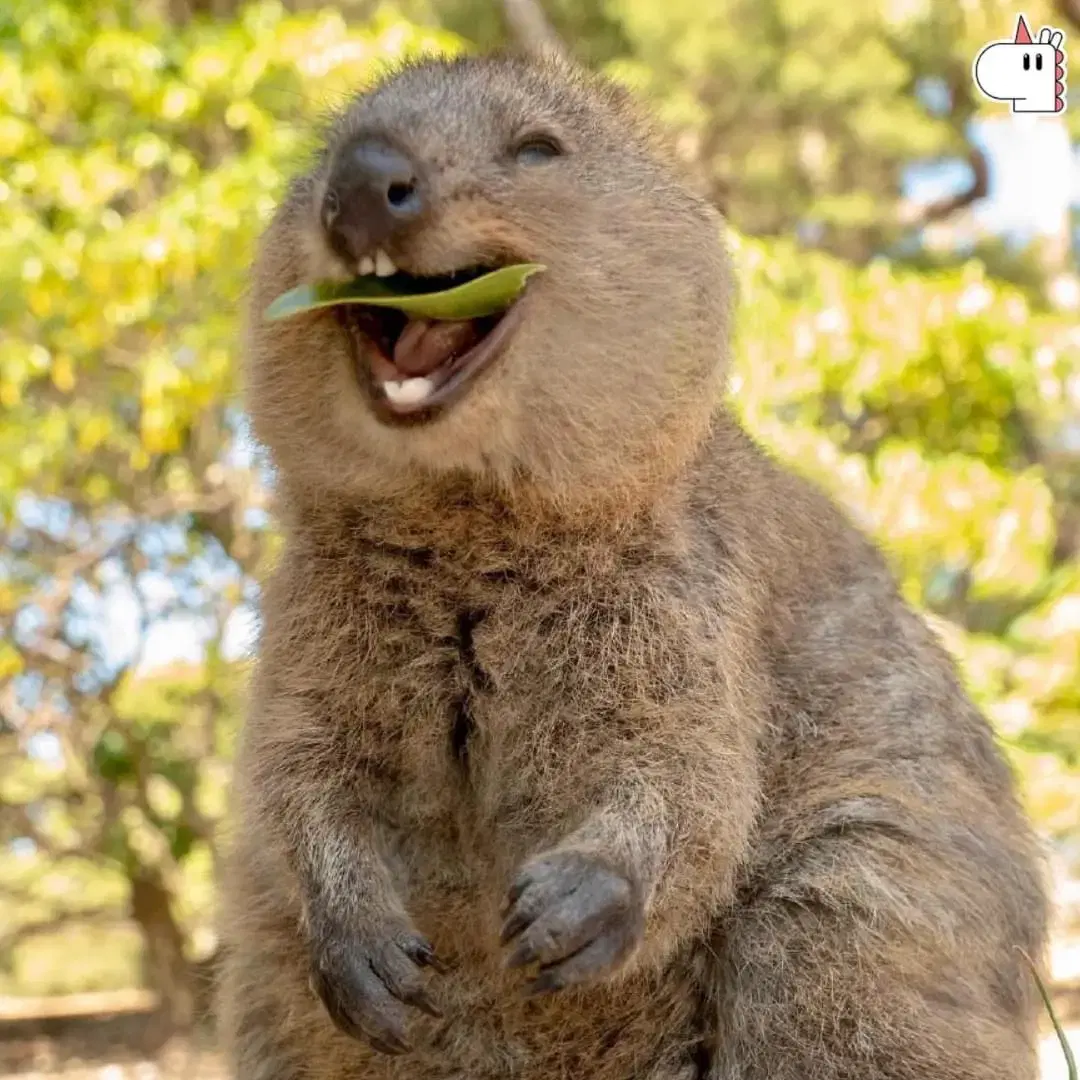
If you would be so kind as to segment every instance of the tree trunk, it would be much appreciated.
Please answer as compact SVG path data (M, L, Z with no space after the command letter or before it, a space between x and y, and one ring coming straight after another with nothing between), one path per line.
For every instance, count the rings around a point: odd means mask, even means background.
M142 875L131 878L131 915L141 931L143 942L143 969L145 985L159 996L159 1004L157 1012L147 1031L148 1050L155 1050L166 1044L173 1036L191 1033L196 1021L196 992L194 971L183 952L183 935L172 914L170 895L160 880L153 876Z
M503 9L505 18L512 37L520 48L526 53L539 56L546 54L556 58L566 59L569 54L565 45L548 20L539 0L503 0Z
M238 6L237 0L168 0L167 7L169 20L175 25L183 25L196 16L207 16L217 19L224 19L232 16Z

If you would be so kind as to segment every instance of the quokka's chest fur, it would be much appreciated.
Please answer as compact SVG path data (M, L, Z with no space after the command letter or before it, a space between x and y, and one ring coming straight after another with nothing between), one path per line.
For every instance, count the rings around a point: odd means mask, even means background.
M558 774L572 787L575 761L587 761L601 745L613 748L640 723L656 723L666 701L707 697L718 682L719 649L710 646L703 606L680 603L668 568L612 557L607 574L561 555L557 572L522 557L461 563L426 549L361 546L316 558L288 557L273 587L289 616L271 623L263 662L276 665L282 686L304 687L318 698L328 723L337 724L356 786L378 784L382 816L415 904L426 881L480 888L497 897L509 872L531 851L556 840L567 828L566 803L550 780Z

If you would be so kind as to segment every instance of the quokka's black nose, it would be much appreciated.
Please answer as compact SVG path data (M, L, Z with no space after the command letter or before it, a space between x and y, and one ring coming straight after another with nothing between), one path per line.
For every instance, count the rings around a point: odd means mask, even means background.
M321 210L323 224L332 247L342 258L353 261L373 253L374 249L390 239L397 230L419 218L425 209L425 197L419 171L406 155L380 138L361 137L345 145L336 156Z

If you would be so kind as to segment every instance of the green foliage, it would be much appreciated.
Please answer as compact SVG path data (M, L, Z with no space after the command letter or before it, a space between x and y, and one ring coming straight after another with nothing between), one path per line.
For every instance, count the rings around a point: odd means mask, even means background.
M0 54L0 157L15 161L0 185L0 397L6 416L0 439L0 512L11 513L15 492L28 488L98 506L157 483L174 493L196 491L201 479L188 453L206 417L234 394L233 344L252 240L271 212L285 174L298 166L309 147L313 118L371 77L382 61L451 44L443 35L419 32L388 15L374 25L351 31L333 11L294 18L273 1L246 7L233 23L193 23L180 30L133 3L92 6L58 0L17 0L6 7L8 27Z

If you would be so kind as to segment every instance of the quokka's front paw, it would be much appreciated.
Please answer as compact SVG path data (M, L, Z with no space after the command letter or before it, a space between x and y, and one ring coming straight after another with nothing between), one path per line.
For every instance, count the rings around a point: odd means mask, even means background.
M538 963L540 971L529 987L532 993L546 993L609 974L622 964L642 939L645 920L644 892L638 884L594 854L569 850L550 852L527 863L518 874L508 894L501 937L504 944L514 943L506 963L513 968Z
M322 1001L334 1023L344 1032L387 1054L403 1054L412 1049L406 1035L408 1005L436 1018L441 1015L428 993L421 968L444 970L436 958L430 944L409 926L391 926L359 932L324 923L315 930L311 947L312 987Z

